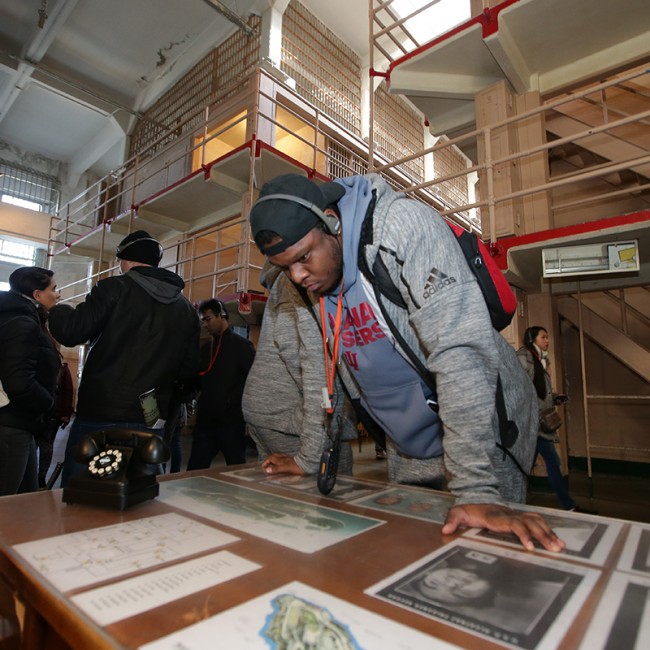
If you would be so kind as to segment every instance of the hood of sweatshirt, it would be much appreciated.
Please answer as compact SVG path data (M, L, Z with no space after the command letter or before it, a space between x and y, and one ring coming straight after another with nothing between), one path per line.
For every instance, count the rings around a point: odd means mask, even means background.
M259 275L260 283L269 291L282 271L279 267L275 266L266 260Z
M354 286L358 279L357 269L358 249L362 225L373 197L370 177L354 176L334 181L346 187L346 193L339 201L338 206L341 216L341 226L346 235L343 239L343 259L344 263L343 276L344 287L346 292ZM339 286L330 293L338 294Z
M128 277L141 287L156 301L165 304L170 304L182 298L182 290L185 285L182 279L176 274L166 269L162 269L155 267L139 266L131 269L124 277Z

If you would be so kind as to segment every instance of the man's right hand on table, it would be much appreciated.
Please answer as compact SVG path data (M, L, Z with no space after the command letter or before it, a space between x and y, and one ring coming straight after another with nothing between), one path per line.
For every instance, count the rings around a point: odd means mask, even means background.
M292 474L303 475L304 471L300 468L291 455L278 453L273 453L264 460L262 464L262 469L268 474L278 474L282 473L287 474Z

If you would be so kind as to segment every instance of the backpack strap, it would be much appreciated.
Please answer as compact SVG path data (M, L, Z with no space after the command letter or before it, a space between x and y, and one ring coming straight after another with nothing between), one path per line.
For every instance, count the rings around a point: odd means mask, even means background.
M435 376L424 364L405 340L390 317L387 311L382 298L384 285L381 284L382 279L384 272L393 289L399 293L393 282L388 275L387 270L380 257L378 256L373 266L373 271L377 270L379 275L375 274L369 280L373 289L377 303L380 309L385 322L401 349L406 355L418 374L433 394L437 396ZM437 413L438 409L437 401L433 404L430 404L431 408ZM400 299L405 308L407 308L400 294Z
M510 450L514 445L518 438L519 434L519 429L515 421L508 419L506 410L504 393L500 376L498 375L495 399L498 421L500 442L495 445L503 452L504 456L508 455L520 471L527 477L530 470L525 470Z
M393 336L416 370L424 383L437 396L435 375L429 370L405 340L388 314L383 300L383 296L402 309L408 308L406 304L390 275L387 268L380 255L376 256L371 272L368 266L364 250L365 246L373 242L373 221L374 201L372 203L362 225L358 255L358 264L361 272L371 284L378 304L384 319ZM503 388L500 376L498 374L495 396L495 405L497 412L500 443L496 443L497 447L510 457L520 471L527 476L529 472L524 469L514 456L510 450L514 445L519 435L519 428L513 420L508 419ZM438 412L438 404L430 404L433 411Z
M421 378L434 395L437 395L435 377L428 369L404 339L387 312L383 299L385 297L402 309L407 309L407 305L393 281L383 260L380 255L376 257L373 264L372 271L369 269L364 250L366 246L373 243L373 218L377 192L373 191L373 196L361 228L358 252L358 262L359 270L372 286L375 297L385 322L394 338ZM437 403L432 407L437 413Z

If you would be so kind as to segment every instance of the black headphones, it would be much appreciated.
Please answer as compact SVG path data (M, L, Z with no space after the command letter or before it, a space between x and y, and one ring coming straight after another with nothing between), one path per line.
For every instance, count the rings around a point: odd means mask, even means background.
M147 241L155 242L157 245L159 250L159 254L158 261L162 260L163 252L163 248L161 244L155 239L150 237L145 237L133 240L123 245L121 244L117 246L115 256L120 258L124 251L130 246L136 243Z
M525 346L530 347L533 345L536 338L539 333L543 328L535 326L536 327L530 327L525 330L524 337L524 342ZM538 331L534 333L534 330Z
M335 236L340 233L340 222L338 218L324 213L318 206L306 200L296 196L288 194L272 194L259 198L256 202L256 204L269 200L285 200L297 203L306 208L316 215L320 221L324 224L326 231L330 234Z
M224 304L221 300L215 299L219 307L220 312L217 315L223 318L227 317L227 311Z

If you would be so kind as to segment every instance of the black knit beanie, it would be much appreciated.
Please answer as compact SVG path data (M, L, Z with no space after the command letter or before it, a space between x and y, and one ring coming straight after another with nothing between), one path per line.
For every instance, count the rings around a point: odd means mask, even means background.
M116 257L119 259L138 262L152 266L157 267L162 256L162 248L158 241L145 231L140 230L132 233L123 239L118 246L116 250Z

